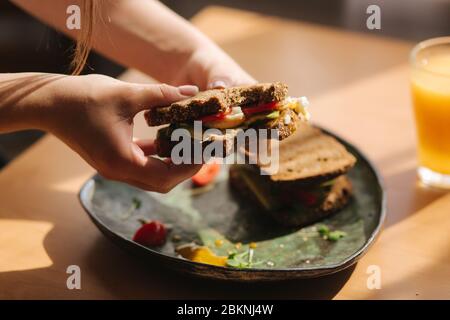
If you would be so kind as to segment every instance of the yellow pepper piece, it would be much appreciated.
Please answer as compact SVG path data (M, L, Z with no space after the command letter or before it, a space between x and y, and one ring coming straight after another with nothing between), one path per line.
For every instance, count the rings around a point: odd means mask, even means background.
M226 264L228 257L224 256L219 256L213 253L209 248L204 246L198 247L184 247L177 250L177 252L185 258L192 261L197 262L213 265L220 266L226 266Z

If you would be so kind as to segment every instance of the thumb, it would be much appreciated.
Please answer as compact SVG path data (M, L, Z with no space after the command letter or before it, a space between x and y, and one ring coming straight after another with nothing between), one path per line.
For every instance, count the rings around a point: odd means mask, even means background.
M136 98L135 113L155 107L170 105L171 103L188 98L197 94L199 90L197 86L189 85L185 85L177 87L172 86L165 84L154 84L150 85L136 85Z

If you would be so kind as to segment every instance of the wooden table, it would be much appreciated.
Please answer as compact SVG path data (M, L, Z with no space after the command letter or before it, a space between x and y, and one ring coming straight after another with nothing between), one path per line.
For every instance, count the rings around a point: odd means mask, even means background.
M388 212L384 230L376 243L354 268L324 278L271 284L248 284L222 283L188 278L142 262L122 251L102 236L83 211L77 199L77 193L82 183L95 172L66 146L49 134L0 172L0 298L61 298L66 299L89 298L325 298L348 299L450 298L450 195L421 188L416 181L415 137L409 99L407 55L413 44L367 34L366 35L211 6L194 17L194 23L222 46L255 77L262 81L284 80L290 85L292 95L308 95L312 103L311 111L315 121L355 143L375 162L385 179L388 195ZM75 264L82 269L82 290L66 289L66 267ZM369 290L366 285L369 265L378 265L381 271L381 290ZM143 75L129 70L122 79L138 82L149 80ZM139 118L135 135L142 137L153 134Z

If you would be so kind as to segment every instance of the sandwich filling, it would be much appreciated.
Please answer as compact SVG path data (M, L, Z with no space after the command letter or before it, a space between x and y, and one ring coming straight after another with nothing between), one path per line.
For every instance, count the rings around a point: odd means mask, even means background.
M289 112L283 112L289 110L293 111L296 117L305 121L309 120L310 116L307 110L309 103L308 99L305 97L296 98L288 97L282 101L275 101L268 103L251 106L232 106L220 113L209 115L202 117L198 120L202 121L203 125L209 128L223 129L238 128L246 128L254 125L258 123L263 123L279 119L281 116L284 124L288 125L292 122L296 121Z

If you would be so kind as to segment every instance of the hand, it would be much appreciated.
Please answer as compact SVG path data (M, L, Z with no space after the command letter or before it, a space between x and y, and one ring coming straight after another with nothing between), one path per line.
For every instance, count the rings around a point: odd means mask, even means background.
M246 72L229 56L218 47L213 45L196 51L192 54L191 58L184 69L179 74L177 78L174 82L176 84L182 84L191 83L197 85L201 90L217 88L224 88L234 86L248 85L256 83L256 80Z
M48 113L47 129L62 140L74 150L103 176L109 179L122 181L147 190L166 193L179 183L193 175L200 169L201 165L175 165L168 160L164 161L150 156L155 153L155 148L152 140L133 141L133 118L138 112L152 107L166 105L179 100L184 99L198 92L198 88L194 86L173 87L168 85L146 85L126 83L106 76L96 75L86 75L88 76L70 77L60 80L56 90L54 105Z

